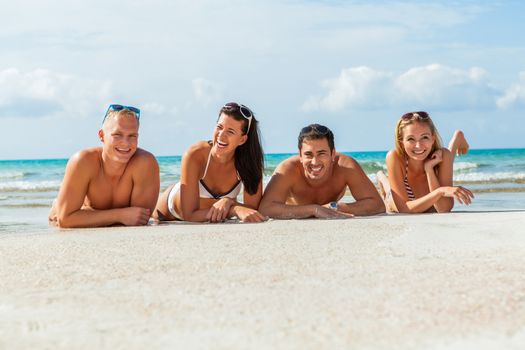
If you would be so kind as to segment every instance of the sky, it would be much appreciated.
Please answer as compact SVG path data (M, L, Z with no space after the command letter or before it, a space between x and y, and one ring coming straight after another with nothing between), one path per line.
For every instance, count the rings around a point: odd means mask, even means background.
M297 135L302 127L317 121L334 130L337 151L376 151L392 149L394 125L404 112L423 110L429 112L446 144L456 128L464 131L472 148L525 148L525 3L518 1L369 1L290 0L242 1L203 0L99 1L53 1L22 0L2 3L0 41L0 159L67 158L81 149L100 145L97 133L108 105L114 103L136 106L142 110L139 145L158 156L180 155L193 143L211 138L219 110L226 102L235 101L250 106L259 121L265 153L295 152Z

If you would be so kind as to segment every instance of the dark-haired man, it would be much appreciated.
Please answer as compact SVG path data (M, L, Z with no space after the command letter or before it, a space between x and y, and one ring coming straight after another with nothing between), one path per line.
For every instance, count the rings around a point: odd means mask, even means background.
M259 209L262 214L270 217L282 219L289 219L315 217L322 218L344 218L356 215L371 215L386 212L382 199L374 186L357 162L351 157L335 152L333 131L323 125L311 124L302 129L298 138L299 155L291 157L279 164L265 190ZM340 200L344 195L348 188L356 201L351 203L345 203Z
M108 109L104 118L102 127L99 131L99 138L103 146L78 151L68 162L63 182L58 195L49 215L50 222L60 227L92 227L119 224L133 226L147 224L158 197L160 184L158 163L152 154L138 147L138 135L140 112L137 108L112 104Z

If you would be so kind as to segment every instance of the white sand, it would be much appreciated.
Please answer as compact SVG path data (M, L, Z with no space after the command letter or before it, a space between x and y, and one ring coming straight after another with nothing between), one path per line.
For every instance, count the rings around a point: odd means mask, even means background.
M525 211L492 213L457 213L440 215L384 216L332 221L313 220L293 221L273 221L262 224L238 224L200 225L175 224L142 228L121 228L51 231L44 234L4 234L0 236L0 349L155 349L164 348L247 349L337 349L341 348L414 349L523 349L525 345Z

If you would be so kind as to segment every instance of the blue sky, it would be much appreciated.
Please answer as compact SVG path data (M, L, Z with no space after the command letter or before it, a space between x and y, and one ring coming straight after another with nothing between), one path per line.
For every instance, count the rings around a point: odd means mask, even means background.
M295 152L298 129L312 122L321 122L334 130L339 151L385 150L391 148L395 121L405 112L419 109L430 112L446 143L456 128L464 130L473 148L525 147L525 26L522 19L525 5L518 1L416 1L211 1L109 1L82 2L60 1L23 1L4 4L0 16L2 27L0 35L0 120L3 126L0 141L0 159L19 159L68 157L79 149L98 145L97 132L108 103L135 105L143 110L139 144L157 155L179 155L193 142L210 138L219 109L225 102L238 101L252 108L259 120L266 152Z

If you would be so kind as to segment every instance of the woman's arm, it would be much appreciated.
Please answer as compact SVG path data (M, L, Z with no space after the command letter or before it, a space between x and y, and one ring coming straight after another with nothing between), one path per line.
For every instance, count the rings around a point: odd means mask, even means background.
M441 149L436 151L432 154L430 159L425 162L425 171L430 192L434 191L444 186L452 187L453 167L453 157L450 151L446 149ZM438 213L446 212L450 212L454 205L454 198L442 196L433 206ZM435 173L437 169L438 174Z
M180 193L180 208L182 219L186 221L199 222L205 222L210 220L208 213L209 209L200 209L199 181L204 164L207 158L206 147L202 142L192 146L183 156L181 164Z
M260 202L262 197L262 179L258 186L257 192L253 194L249 194L244 187L243 196L243 203L234 202L230 208L229 217L235 216L239 218L242 222L261 222L267 220L267 217L265 217L257 211Z
M434 205L442 196L442 194L439 190L435 190L422 197L415 200L410 201L404 184L404 160L401 156L397 154L395 150L391 150L387 155L386 160L389 180L392 192L393 199L397 208L400 213L420 213L424 212Z
M426 211L441 200L445 198L452 201L455 199L464 204L470 204L473 195L469 190L462 187L446 186L441 186L439 177L434 178L430 174L430 179L427 177L430 192L426 195L415 200L409 200L404 184L403 159L392 150L387 155L386 161L387 165L389 181L392 189L392 195L399 213L421 213ZM446 209L446 205L439 204L440 208L439 213L441 209ZM447 170L446 168L441 176L445 177ZM432 171L433 175L435 177L434 171Z

